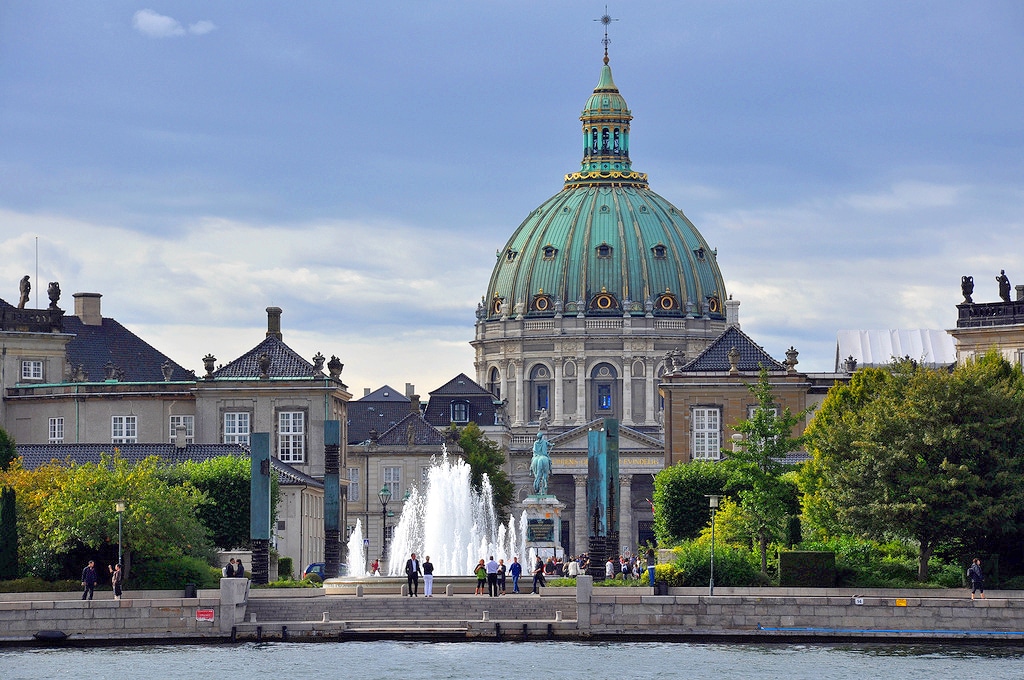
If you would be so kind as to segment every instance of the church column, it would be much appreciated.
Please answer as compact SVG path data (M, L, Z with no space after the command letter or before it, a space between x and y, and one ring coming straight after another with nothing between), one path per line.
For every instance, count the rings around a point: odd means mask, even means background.
M578 555L584 552L589 552L589 523L587 509L587 474L573 476L575 490L574 509L574 527L573 550Z
M625 424L633 424L632 405L632 360L629 356L623 359L622 376L622 422Z
M500 372L500 395L502 400L509 400L508 385L508 373L511 368L512 370L512 364L510 361Z
M560 426L564 424L563 384L563 360L560 356L553 359L554 371L553 370L554 381L554 402L551 410L552 414L552 424L556 426Z
M620 482L620 521L619 534L620 544L631 551L635 551L637 548L634 537L631 492L632 479L633 475L629 474L620 474L619 478Z
M656 406L657 400L657 381L655 380L656 366L650 357L645 358L646 378L646 413L645 424L650 425L656 424L657 420L657 410Z
M516 373L516 414L514 426L521 426L525 424L526 402L524 392L524 362L520 360L514 360L513 363Z
M577 368L576 372L577 378L577 424L583 424L587 422L589 408L586 395L586 382L585 361L581 358L577 360Z

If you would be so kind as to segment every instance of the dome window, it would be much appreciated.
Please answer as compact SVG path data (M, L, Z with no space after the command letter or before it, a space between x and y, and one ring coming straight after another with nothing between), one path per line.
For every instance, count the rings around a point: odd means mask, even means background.
M543 255L543 259L550 260L554 259L558 252L558 249L550 245L546 245L542 250Z
M693 251L697 259L697 260L703 262L706 257L706 253L705 248L701 247Z
M601 293L592 298L590 306L591 309L596 311L605 312L615 311L619 309L619 304L616 298L612 295L603 291Z
M601 205L599 209L599 212L604 213L608 213L610 212L610 208L609 206L605 204L606 205Z
M542 293L537 294L539 295L534 296L531 306L532 311L543 312L548 312L552 310L554 305L550 296Z
M603 243L597 247L596 252L598 258L606 259L610 259L612 256L612 247L606 243Z
M639 212L644 214L648 213L648 209L647 206L643 205L639 207Z
M652 251L653 255L656 259L667 259L667 250L666 246L662 244L659 244L652 247Z
M713 295L707 298L708 308L709 313L721 313L721 303L717 295Z
M491 305L491 314L497 315L501 314L503 306L504 299L496 294L492 300Z
M659 296L656 302L656 309L660 311L674 311L679 310L680 306L677 298L672 294L667 291Z
M511 262L515 260L518 254L518 252L512 249L508 249L505 255L506 261Z

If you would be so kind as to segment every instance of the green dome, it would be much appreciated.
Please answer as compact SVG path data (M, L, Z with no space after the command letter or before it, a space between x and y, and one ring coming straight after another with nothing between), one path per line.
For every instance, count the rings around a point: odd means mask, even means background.
M682 212L648 187L646 175L632 170L629 155L629 125L632 115L612 79L611 68L605 63L598 84L580 116L583 127L583 158L580 171L566 175L564 188L531 213L497 254L497 261L478 315L483 321L509 317L540 317L562 315L602 316L607 315L702 316L724 320L725 285L716 261L716 254Z

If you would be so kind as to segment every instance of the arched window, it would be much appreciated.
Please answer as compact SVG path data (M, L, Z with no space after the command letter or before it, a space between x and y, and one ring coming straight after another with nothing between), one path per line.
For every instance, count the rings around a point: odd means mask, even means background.
M594 417L615 417L619 409L618 401L619 391L619 377L615 367L607 363L601 363L594 367L591 372L593 406L594 410Z
M451 401L451 421L455 423L469 423L469 405L468 401L463 400Z
M542 364L534 366L531 370L530 375L531 416L530 420L538 419L541 409L550 413L550 395L552 374L548 367Z
M501 400L501 388L500 373L497 367L492 367L489 372L488 381L488 389L495 398Z

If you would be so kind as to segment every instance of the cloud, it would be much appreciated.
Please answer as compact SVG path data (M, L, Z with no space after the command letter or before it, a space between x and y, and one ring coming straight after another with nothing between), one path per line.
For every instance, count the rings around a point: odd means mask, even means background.
M150 37L156 38L179 37L187 34L204 35L212 31L217 27L210 21L203 20L190 24L187 31L179 21L171 17L160 14L150 9L144 9L136 12L133 18L133 26L139 32Z

